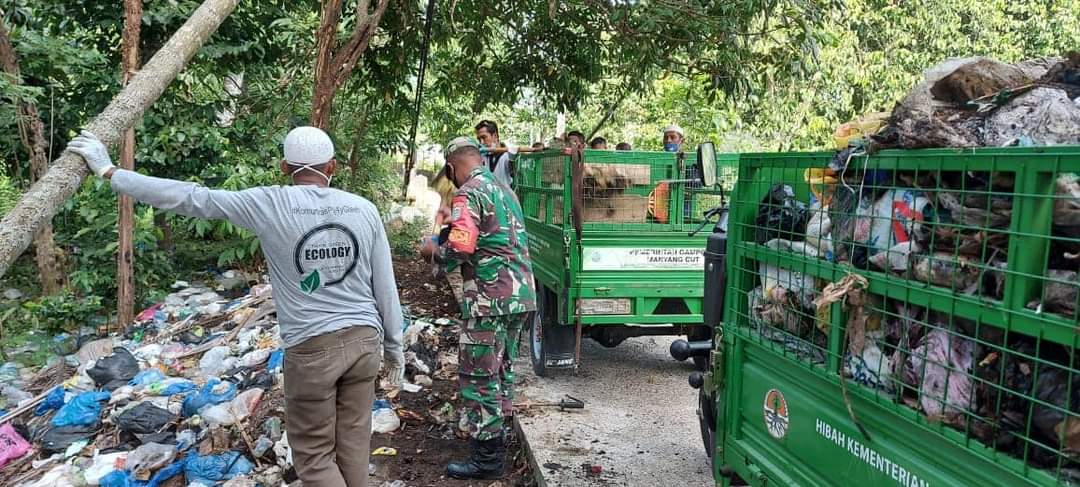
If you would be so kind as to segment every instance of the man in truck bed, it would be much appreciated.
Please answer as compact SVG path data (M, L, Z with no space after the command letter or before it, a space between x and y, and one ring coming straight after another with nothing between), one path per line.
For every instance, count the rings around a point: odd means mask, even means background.
M523 213L516 197L506 185L498 183L484 163L479 144L474 140L462 137L449 142L446 151L446 174L459 189L453 196L449 235L440 247L426 239L421 254L447 267L460 266L464 282L461 308L465 324L460 337L459 378L462 396L466 402L465 415L473 442L471 459L467 462L450 464L446 471L451 477L494 479L502 476L505 451L504 426L513 413L513 364L521 331L535 309L536 295L525 230Z

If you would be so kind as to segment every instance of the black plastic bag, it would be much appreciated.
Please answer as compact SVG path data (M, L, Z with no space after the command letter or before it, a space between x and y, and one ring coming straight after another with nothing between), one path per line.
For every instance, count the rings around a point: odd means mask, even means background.
M71 426L53 427L44 434L41 440L41 447L43 451L50 452L63 452L72 444L82 440L91 438L95 435L98 429L99 423L87 426Z
M125 386L139 371L139 366L135 357L127 349L120 347L116 347L112 355L97 360L94 367L90 368L87 373L94 381L97 386L109 391Z
M756 242L762 244L770 240L778 238L793 241L800 241L805 240L806 226L810 216L805 203L797 200L793 188L788 185L778 183L773 185L759 206L756 221Z
M160 432L174 417L171 413L148 402L143 402L126 411L119 416L116 421L119 428L123 431L136 434L148 434Z

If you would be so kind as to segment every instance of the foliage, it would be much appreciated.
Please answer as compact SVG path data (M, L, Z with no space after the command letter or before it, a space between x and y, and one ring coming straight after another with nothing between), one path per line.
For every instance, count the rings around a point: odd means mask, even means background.
M13 183L12 179L2 172L0 172L0 216L5 215L15 204L21 195L21 193L17 187Z
M406 258L417 258L420 239L424 235L429 231L430 227L429 222L419 221L414 222L392 227L388 229L388 238L392 254L399 257Z

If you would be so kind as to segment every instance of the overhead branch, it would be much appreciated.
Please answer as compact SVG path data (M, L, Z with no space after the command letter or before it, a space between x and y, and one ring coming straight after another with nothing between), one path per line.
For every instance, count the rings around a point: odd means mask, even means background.
M240 0L205 0L188 20L111 101L101 113L86 125L86 129L94 133L108 146L115 146L120 140L124 131L141 119L143 114L162 94L188 62L238 4ZM85 162L76 154L65 151L54 162L46 174L30 188L0 222L0 275L4 274L10 266L29 245L35 232L55 215L66 200L76 192L88 172Z

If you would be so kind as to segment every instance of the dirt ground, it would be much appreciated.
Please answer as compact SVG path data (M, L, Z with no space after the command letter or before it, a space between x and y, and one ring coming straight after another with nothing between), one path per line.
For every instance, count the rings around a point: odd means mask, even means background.
M393 401L403 419L403 427L390 434L375 434L372 440L373 450L383 446L397 449L397 456L372 456L372 463L376 465L375 484L400 480L408 487L444 486L467 487L529 487L534 485L525 453L516 437L512 439L507 454L507 477L498 481L464 481L447 478L445 474L446 463L466 459L469 451L468 440L459 436L457 425L457 412L461 410L462 403L456 381L435 380L432 387L415 394L403 392ZM429 266L419 260L395 259L395 273L402 302L413 317L430 319L458 317L458 308L449 287L443 279L437 279L431 274ZM433 416L449 402L455 413L440 421ZM445 334L441 348L456 347L456 338Z

